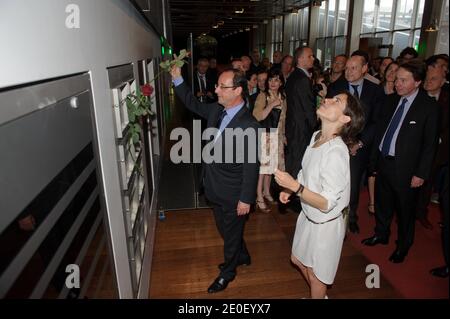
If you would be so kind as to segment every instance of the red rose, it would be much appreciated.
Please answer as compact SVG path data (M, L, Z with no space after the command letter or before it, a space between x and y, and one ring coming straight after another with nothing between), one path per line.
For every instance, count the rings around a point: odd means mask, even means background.
M153 92L154 89L153 88L150 84L146 84L142 86L141 87L141 91L144 96L151 96Z

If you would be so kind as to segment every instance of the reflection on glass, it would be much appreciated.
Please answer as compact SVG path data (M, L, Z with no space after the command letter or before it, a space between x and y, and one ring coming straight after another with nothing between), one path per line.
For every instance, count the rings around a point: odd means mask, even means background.
M327 32L326 36L329 37L333 36L334 27L335 19L335 0L330 0L329 3L328 7L327 24Z
M340 0L339 3L338 19L337 26L336 35L344 35L346 34L347 18L347 12L348 12L347 8L347 4L348 4L347 0Z
M362 24L361 33L368 33L373 32L374 26L375 3L375 0L365 0L364 3L364 8L362 20Z
M346 37L338 37L336 38L335 49L334 56L341 54L345 54Z
M377 23L377 32L388 31L391 29L391 25L393 6L393 0L380 0Z
M309 13L309 8L307 7L303 9L302 10L302 31L300 34L301 39L307 39L308 37L308 31Z
M324 37L325 35L325 28L324 30L325 23L326 7L326 3L327 2L323 1L319 10L319 37Z
M414 49L419 52L419 43L421 31L420 29L414 31L413 46Z
M410 35L409 31L401 31L397 32L394 32L393 45L394 45L393 50L392 57L396 57L400 55L400 53L404 48L409 46L409 39Z
M397 1L397 7L395 23L394 29L397 30L403 29L407 29L411 28L412 17L414 4L414 0L401 0Z
M422 23L423 14L424 8L424 4L425 0L420 0L419 3L417 15L416 22L416 28L420 28Z
M436 52L441 53L449 53L449 0L446 0L444 4L443 3L443 8L441 16L441 20L439 30L438 43L436 47Z

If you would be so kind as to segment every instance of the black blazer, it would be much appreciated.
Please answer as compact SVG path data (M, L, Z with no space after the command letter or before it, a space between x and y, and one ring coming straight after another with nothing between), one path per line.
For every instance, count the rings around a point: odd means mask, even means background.
M312 135L317 126L316 105L316 99L313 93L311 81L301 68L296 68L290 75L286 83L285 89L287 104L285 127L285 133L287 141L287 148L288 152L286 160L286 169L291 175L295 177L300 169L303 155L310 141Z
M365 119L364 127L361 133L359 134L358 139L362 141L366 147L370 148L375 136L376 124L386 99L386 96L381 86L377 85L364 78L360 99L361 104L364 111ZM345 91L349 91L349 82L344 78L340 78L329 86L327 94L327 97L332 97Z
M203 174L206 197L213 203L228 207L233 208L237 205L238 201L249 204L254 203L256 196L256 188L259 175L259 164L257 150L255 146L256 153L251 155L257 160L252 162L247 156L240 159L236 157L237 152L235 148L239 147L239 143L231 144L235 153L232 163L225 163L224 157L226 153L230 154L228 148L230 144L224 139L225 134L222 134L222 163L203 163ZM175 93L188 109L207 120L207 128L216 127L219 117L224 109L219 103L200 103L193 95L184 82L175 88ZM227 128L240 128L244 130L248 128L255 130L255 137L257 137L257 131L260 126L259 124L249 111L245 104L228 125ZM257 139L246 138L244 141L244 149L248 150L249 144L257 145Z
M214 102L218 99L215 93L215 86L216 82L213 78L210 73L207 72L205 76L206 87L206 91L212 93L212 98L208 97L206 97L206 102L211 103L209 102ZM195 72L193 77L194 89L194 95L197 96L196 94L200 91L199 81L198 74L199 73Z
M420 90L407 113L402 124L396 141L395 150L396 179L401 185L409 187L412 177L416 176L425 180L429 178L438 141L439 121L439 107L435 99L428 96L424 91ZM379 168L381 152L379 150L379 146L387 129L401 97L396 94L392 94L387 97L386 105L382 109L379 122L377 126L369 165L369 169L373 172L377 172Z

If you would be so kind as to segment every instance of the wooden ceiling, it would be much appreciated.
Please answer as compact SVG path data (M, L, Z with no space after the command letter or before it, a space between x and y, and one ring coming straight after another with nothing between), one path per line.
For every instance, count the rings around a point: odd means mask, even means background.
M269 20L276 16L292 11L293 8L298 8L306 6L310 1L300 0L169 0L169 10L171 15L172 31L175 36L187 36L192 32L194 37L204 33L216 36L228 34L232 32L254 27L263 25L265 20ZM236 13L238 11L243 13Z

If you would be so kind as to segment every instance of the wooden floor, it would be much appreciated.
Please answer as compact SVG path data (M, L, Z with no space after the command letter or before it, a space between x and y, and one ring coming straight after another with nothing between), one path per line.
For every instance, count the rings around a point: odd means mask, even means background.
M209 294L205 291L219 273L217 265L223 261L223 242L216 229L212 211L208 209L196 210L166 212L166 219L157 223L149 297L154 298L192 299L197 298L274 298L297 299L310 296L308 286L298 270L290 262L291 244L298 214L291 212L281 215L274 208L272 213L252 212L246 225L245 238L253 263L249 266L240 266L236 277L224 291L214 294ZM366 258L354 249L348 242L344 242L340 264L334 284L328 292L329 298L399 298L398 294L387 281L382 278L378 289L367 289L365 283L367 274L365 270L369 263Z

